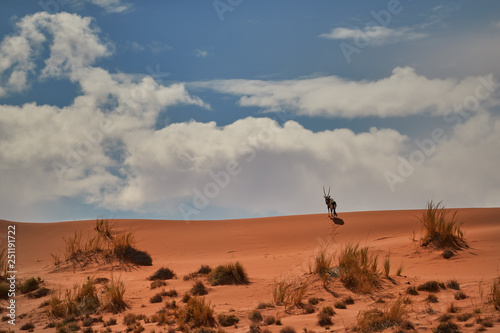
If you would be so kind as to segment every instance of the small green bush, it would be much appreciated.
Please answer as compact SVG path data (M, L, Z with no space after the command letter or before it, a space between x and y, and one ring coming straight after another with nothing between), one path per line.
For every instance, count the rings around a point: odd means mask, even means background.
M34 291L39 288L39 280L32 277L23 282L22 284L18 286L18 289L24 294Z
M193 286L190 291L192 295L197 296L202 296L208 294L208 292L205 286L202 281L197 281Z

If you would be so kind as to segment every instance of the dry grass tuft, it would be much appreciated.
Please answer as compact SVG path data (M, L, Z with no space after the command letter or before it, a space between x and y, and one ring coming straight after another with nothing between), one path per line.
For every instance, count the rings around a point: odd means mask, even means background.
M424 230L424 234L421 240L421 246L431 246L437 249L460 249L468 246L461 228L462 223L458 221L456 212L448 219L448 212L440 202L435 204L431 201L427 203L427 207L420 220Z
M294 306L302 306L302 304L308 285L306 282L294 281L284 279L280 281L275 281L272 292L273 300L276 305L284 305L285 307Z
M49 314L55 317L62 318L74 316L86 315L96 313L101 304L96 291L94 280L89 278L79 286L75 285L73 289L66 290L63 295L62 293L52 295L49 301Z
M109 283L105 287L104 292L104 303L102 307L105 311L114 313L118 313L126 309L127 305L124 299L124 294L126 290L124 283L120 279L116 280L112 277Z
M189 328L191 329L199 327L212 327L216 326L216 322L213 313L213 308L210 304L206 302L204 297L195 296L190 298L185 307L182 308L176 312L176 316L179 322L180 327Z
M357 320L357 330L363 332L379 331L394 326L400 326L405 322L405 318L408 312L406 303L403 296L391 304L381 309L375 308L359 312Z
M6 276L8 269L8 262L7 257L8 253L7 248L5 244L2 244L0 247L0 277Z
M500 311L500 277L499 277L493 281L493 284L491 290L492 302L495 308L495 309Z
M334 259L335 255L329 250L329 244L321 246L321 247L316 254L314 258L313 267L310 267L310 271L315 274L316 274L320 277L322 281L324 286L325 286L331 276L331 273L334 266Z
M384 274L387 278L389 276L390 268L390 253L385 257L383 267L384 270Z
M340 279L343 283L345 287L355 292L362 293L367 293L378 287L380 283L379 274L377 266L378 256L369 253L368 247L359 248L359 244L349 244L341 250L338 262L339 260Z
M249 279L245 269L239 262L234 263L230 263L225 265L219 265L208 274L208 280L212 286L220 285L236 285L249 284Z

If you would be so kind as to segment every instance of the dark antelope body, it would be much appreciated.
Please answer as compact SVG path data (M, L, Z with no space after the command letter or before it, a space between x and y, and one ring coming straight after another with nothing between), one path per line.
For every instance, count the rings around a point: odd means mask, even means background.
M332 216L337 216L336 209L337 204L336 203L330 196L330 187L327 195L324 187L323 187L325 202L327 206L328 210L329 217L331 217L331 213L335 214Z

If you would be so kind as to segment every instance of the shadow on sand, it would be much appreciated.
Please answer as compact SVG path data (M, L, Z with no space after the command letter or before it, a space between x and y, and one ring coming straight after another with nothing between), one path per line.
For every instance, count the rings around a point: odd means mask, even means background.
M335 224L340 225L344 225L344 221L341 219L337 217L332 217L331 219Z

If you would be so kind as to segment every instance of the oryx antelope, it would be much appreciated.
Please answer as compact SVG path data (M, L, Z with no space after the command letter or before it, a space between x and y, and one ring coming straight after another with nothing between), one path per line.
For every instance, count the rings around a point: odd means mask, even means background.
M327 195L324 186L323 188L324 196L326 205L327 205L329 217L331 217L331 215L332 211L334 215L332 216L337 216L336 209L337 204L336 203L330 196L330 187Z

